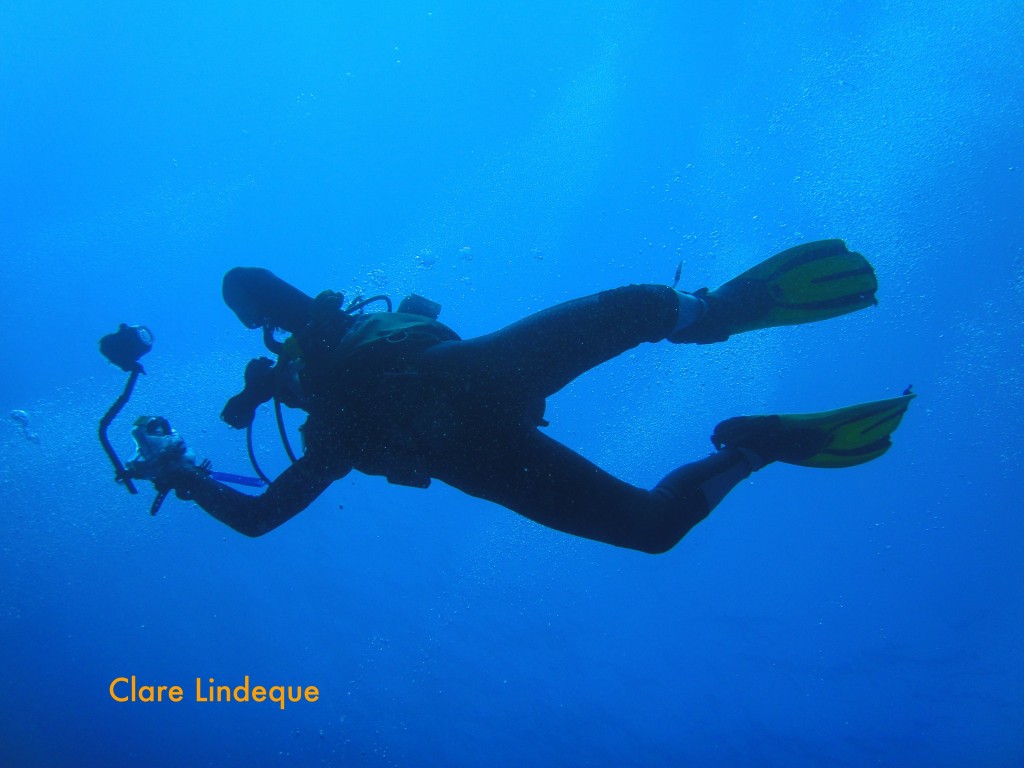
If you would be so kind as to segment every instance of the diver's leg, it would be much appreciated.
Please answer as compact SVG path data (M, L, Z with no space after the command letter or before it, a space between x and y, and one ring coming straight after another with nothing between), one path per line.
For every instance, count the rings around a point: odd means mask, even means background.
M632 285L573 300L539 312L491 334L467 340L439 344L424 353L424 364L437 370L453 372L465 386L480 383L535 397L546 397L556 392L582 373L644 342L658 342L698 317L703 310L700 300L660 285Z
M737 483L749 476L753 467L743 451L730 448L674 470L649 491L619 480L561 444L535 430L516 430L514 434L491 440L478 438L464 457L450 457L434 477L474 496L496 502L540 524L577 536L654 554L670 550L686 533L707 516Z

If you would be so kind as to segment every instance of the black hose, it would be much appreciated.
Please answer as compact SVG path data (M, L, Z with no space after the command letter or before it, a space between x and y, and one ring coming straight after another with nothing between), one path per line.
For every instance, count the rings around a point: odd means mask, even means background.
M262 471L259 465L254 452L252 438L252 421L250 421L246 431L247 448L250 461L253 468L258 477L265 483L269 485L271 482L267 476Z
M290 460L293 464L298 461L291 448L287 435L283 419L280 400L276 397L274 399L276 417L280 436L286 452Z
M283 343L277 340L274 336L274 327L268 323L263 326L263 340L265 345L270 352L276 355L280 355L283 349Z
M378 295L365 299L356 298L344 311L348 314L352 314L377 301L382 301L386 304L388 313L393 311L391 299L385 295Z

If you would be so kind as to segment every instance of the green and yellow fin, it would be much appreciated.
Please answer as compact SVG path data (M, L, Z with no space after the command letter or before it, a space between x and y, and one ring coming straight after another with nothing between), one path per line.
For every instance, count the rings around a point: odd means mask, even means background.
M891 435L899 425L911 401L916 395L908 393L899 397L855 405L831 411L813 414L788 414L779 416L787 426L816 430L826 435L824 447L816 454L806 459L787 462L803 466L821 468L840 468L853 466L873 460L886 452L891 445Z
M725 284L713 293L727 297L734 285L741 291L747 291L750 284L762 284L770 298L759 317L741 320L730 329L730 334L769 327L802 324L844 315L876 304L877 281L872 266L860 253L849 251L842 240L833 239L803 244L786 250L766 260Z

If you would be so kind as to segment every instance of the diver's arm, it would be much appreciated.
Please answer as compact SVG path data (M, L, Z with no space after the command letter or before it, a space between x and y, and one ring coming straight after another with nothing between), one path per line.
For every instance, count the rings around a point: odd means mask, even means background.
M256 496L244 494L210 478L203 471L187 468L174 474L171 482L179 498L194 501L213 517L241 533L251 537L261 536L287 521L310 505L328 486L350 472L352 467L337 467L336 463L307 454L300 458L271 483L263 494Z

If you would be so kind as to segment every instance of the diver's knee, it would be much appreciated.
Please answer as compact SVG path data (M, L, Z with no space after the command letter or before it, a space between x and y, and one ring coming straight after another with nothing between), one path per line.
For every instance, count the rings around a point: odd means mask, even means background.
M675 547L683 537L683 534L678 535L672 534L661 534L654 536L648 536L637 542L628 548L650 555L659 555L667 553Z

